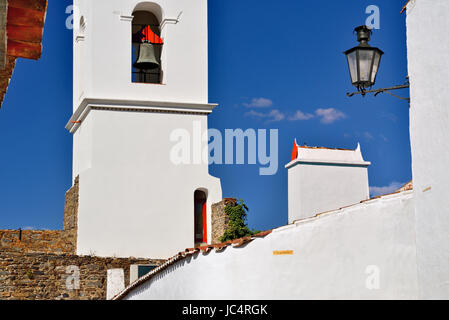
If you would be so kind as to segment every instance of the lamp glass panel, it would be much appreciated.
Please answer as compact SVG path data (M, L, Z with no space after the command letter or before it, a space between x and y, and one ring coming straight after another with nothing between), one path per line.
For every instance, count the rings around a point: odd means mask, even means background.
M376 78L376 76L378 71L381 55L379 52L375 52L374 54L374 58L373 69L371 77L371 81L374 85Z
M363 82L370 82L371 80L371 76L370 71L371 73L371 67L373 59L374 52L371 50L359 50L359 55L360 81Z
M359 82L358 81L357 62L356 55L356 51L352 51L354 52L348 54L347 56L349 68L350 70L350 74L352 82L353 83Z

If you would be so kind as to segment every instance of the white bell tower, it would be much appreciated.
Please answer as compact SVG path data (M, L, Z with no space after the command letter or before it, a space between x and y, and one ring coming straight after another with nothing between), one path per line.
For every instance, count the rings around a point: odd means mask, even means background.
M100 256L167 258L186 248L211 239L211 205L222 200L220 180L209 175L207 162L194 161L195 155L192 149L191 161L179 164L172 159L173 148L176 143L173 139L174 132L187 132L190 145L208 146L202 137L207 131L207 117L217 105L208 103L207 0L154 0L150 2L134 0L74 0L75 13L74 24L74 62L73 115L66 127L73 135L73 178L79 177L79 191L77 255L94 254ZM148 41L159 67L151 70L136 69L133 64L139 56L140 42Z

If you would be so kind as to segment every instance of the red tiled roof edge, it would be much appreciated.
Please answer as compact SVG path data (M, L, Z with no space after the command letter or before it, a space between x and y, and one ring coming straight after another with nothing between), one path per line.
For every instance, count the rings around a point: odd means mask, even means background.
M393 192L377 196L374 197L367 200L361 201L364 202L365 202L376 199L391 195L398 194L404 192L413 190L413 180L411 180L411 181L405 184L404 186L397 190Z
M313 149L328 150L349 151L354 151L354 149L338 148L319 147L309 146L300 146L298 145L299 148L308 149Z
M400 188L398 191L402 192L405 191L413 190L413 180L410 181Z
M291 225L296 223L300 221L303 221L308 220L312 218L317 218L326 214L342 210L349 208L375 200L380 199L385 197L403 193L404 192L413 190L413 188L409 189L406 189L402 190L402 188L397 191L387 194L381 195L374 197L355 203L342 207L322 212L319 213L312 216L308 218L298 219L287 225Z
M0 3L0 67L0 109L8 89L10 80L13 74L17 57L18 58L32 59L36 60L40 58L42 53L42 40L47 9L47 0L10 0L6 1L2 0Z
M172 265L186 258L191 255L199 253L200 251L204 253L210 252L213 248L217 251L222 250L231 245L234 247L240 247L258 238L262 238L272 233L272 230L268 230L254 235L238 239L228 241L223 243L211 245L203 246L195 248L187 248L184 252L180 252L171 258L168 259L165 263L151 271L151 272L140 278L131 284L121 292L115 296L112 300L120 300L124 298L130 291L148 281L156 275L160 273Z

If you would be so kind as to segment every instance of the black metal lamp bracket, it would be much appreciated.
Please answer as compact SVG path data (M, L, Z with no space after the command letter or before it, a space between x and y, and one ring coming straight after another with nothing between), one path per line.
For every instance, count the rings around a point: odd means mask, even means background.
M403 97L396 95L389 91L409 88L411 86L408 84L403 84L405 85L400 85L387 88L384 88L372 90L359 89L361 90L356 92L351 93L347 93L347 96L350 97L360 94L364 96L369 93L374 93L374 97L381 93L387 93L399 99L409 101L410 103L410 98Z

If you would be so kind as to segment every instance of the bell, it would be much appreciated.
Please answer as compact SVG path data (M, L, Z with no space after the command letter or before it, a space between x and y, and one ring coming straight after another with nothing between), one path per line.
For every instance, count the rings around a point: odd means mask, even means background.
M142 44L141 42L139 49L139 53L137 61L134 63L134 67L138 69L148 70L151 69L155 69L160 67L160 65L156 58L155 54L154 45L149 42L143 42Z

